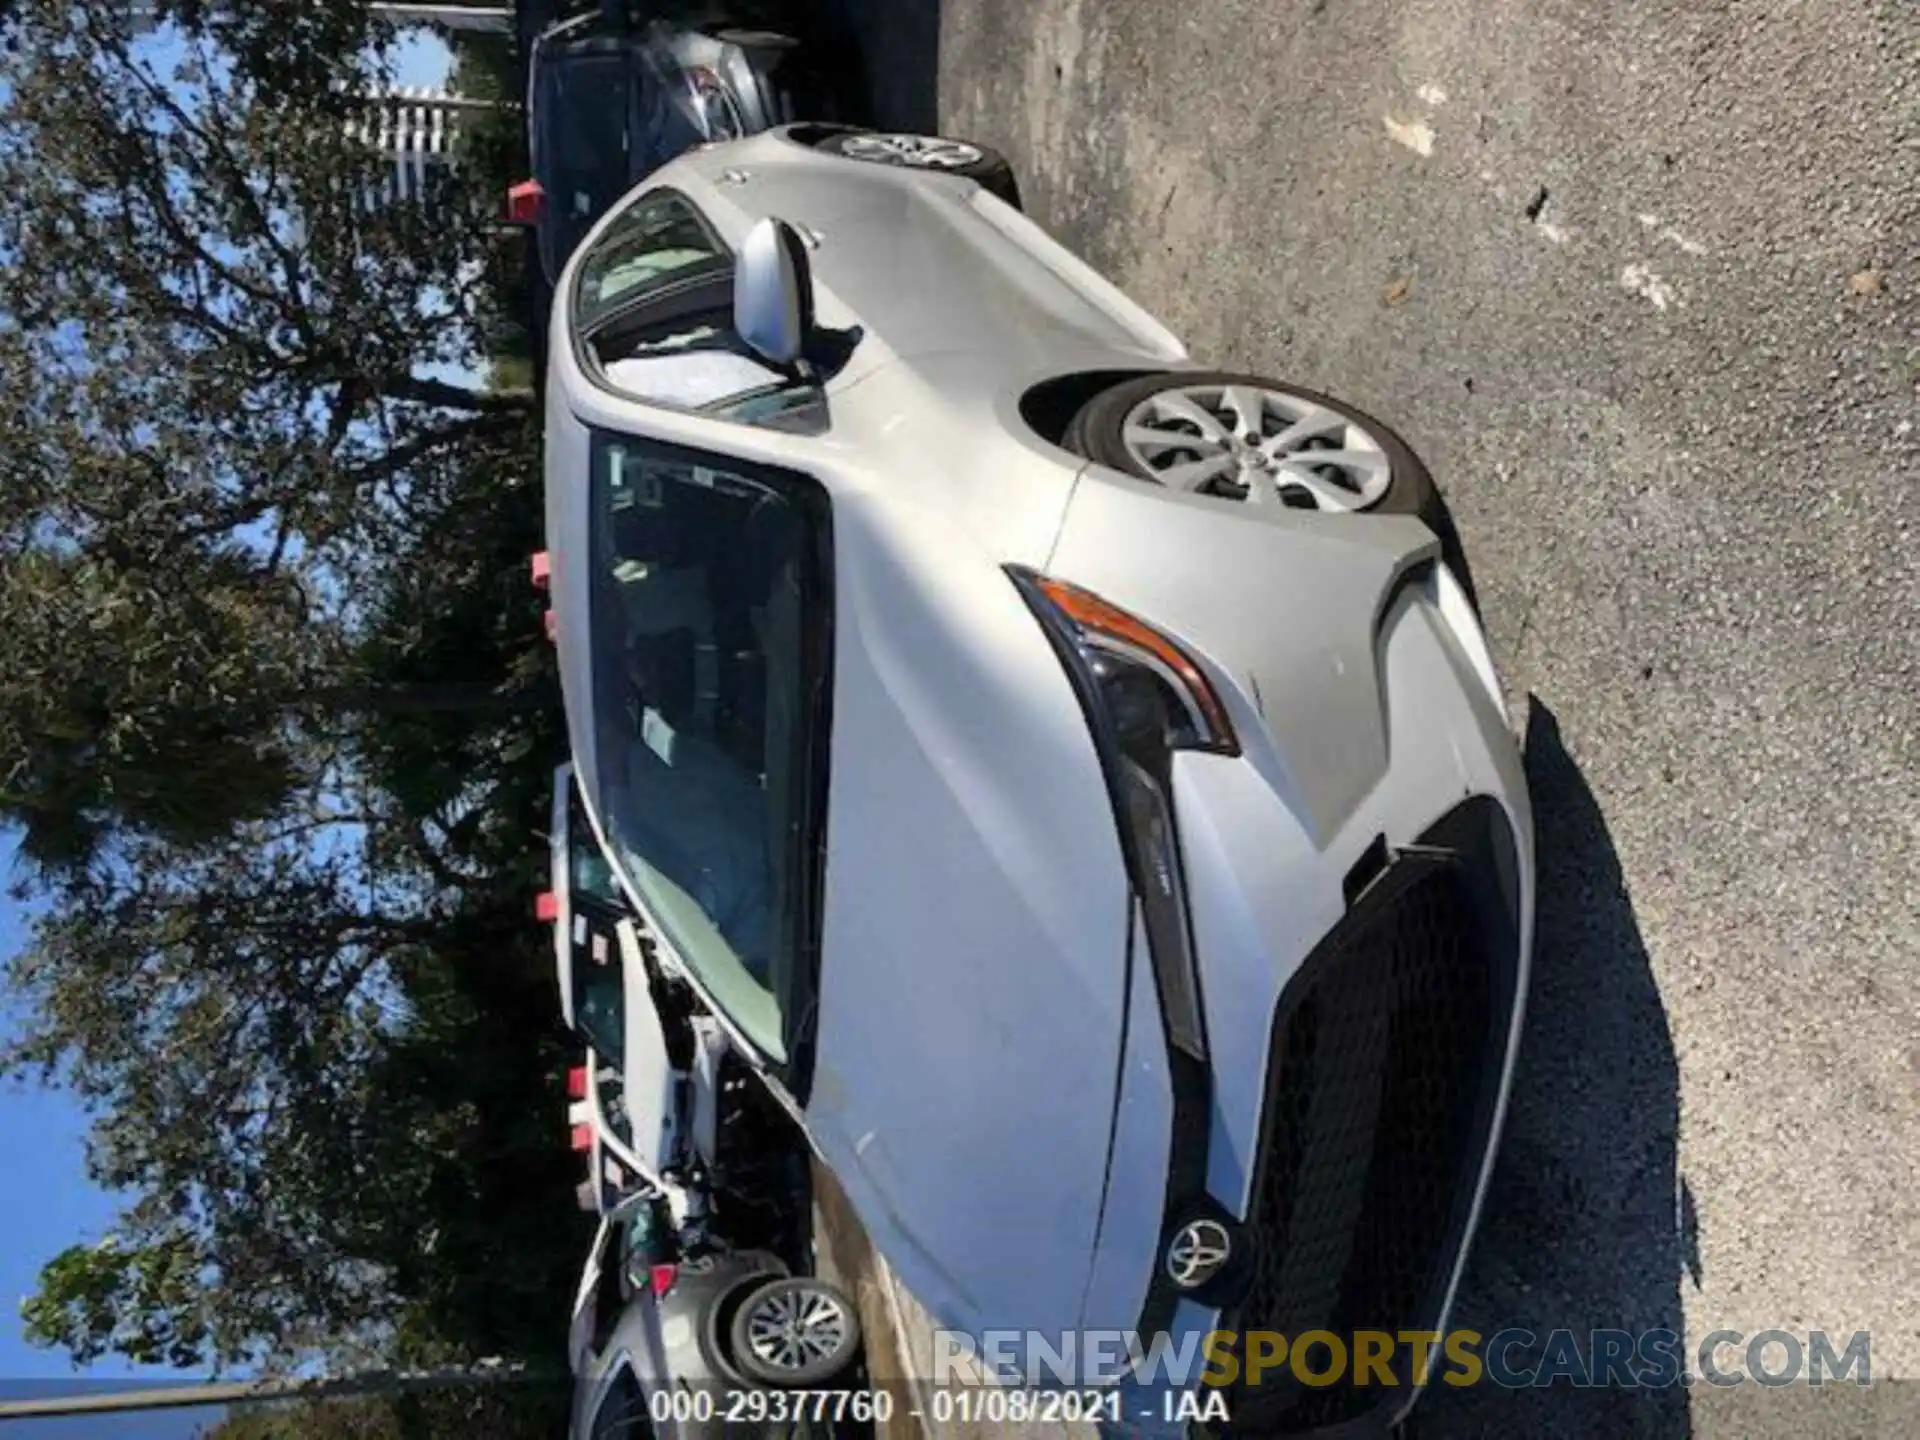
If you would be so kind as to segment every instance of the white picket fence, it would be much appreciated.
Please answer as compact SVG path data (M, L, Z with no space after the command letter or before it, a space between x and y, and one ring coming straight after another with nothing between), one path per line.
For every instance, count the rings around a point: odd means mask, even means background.
M394 169L389 191L382 199L415 199L424 194L433 173L457 162L457 144L463 116L492 108L492 104L425 87L396 87L367 94L362 112L348 127L349 135L391 158Z
M439 4L401 4L375 3L368 6L372 17L396 28L431 26L450 31L510 34L514 29L514 12L511 6ZM156 0L126 0L125 13L132 34L144 34L156 25Z
M392 173L363 198L367 207L417 199L426 193L432 175L457 163L459 131L465 114L493 108L491 102L462 97L446 90L423 87L393 87L367 93L360 115L348 125L349 137L365 143L392 160ZM512 8L494 5L410 4L374 4L369 7L375 17L398 29L428 26L450 31L511 33L514 27ZM135 36L150 32L156 25L156 0L125 0L127 23Z

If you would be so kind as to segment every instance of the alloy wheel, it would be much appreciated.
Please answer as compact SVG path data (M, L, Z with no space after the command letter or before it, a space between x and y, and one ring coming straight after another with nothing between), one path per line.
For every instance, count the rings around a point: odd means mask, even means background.
M845 157L873 162L945 170L963 170L982 163L984 156L979 148L966 142L947 138L899 133L852 133L840 138L836 147Z
M822 1289L796 1286L774 1290L757 1301L745 1320L746 1343L755 1358L767 1369L778 1372L799 1372L839 1355L847 1345L851 1320L842 1301Z
M1379 440L1348 416L1289 392L1242 384L1197 384L1164 389L1142 400L1123 418L1121 438L1130 456L1158 482L1173 489L1241 500L1250 504L1339 511L1365 510L1382 500L1393 480L1392 463Z

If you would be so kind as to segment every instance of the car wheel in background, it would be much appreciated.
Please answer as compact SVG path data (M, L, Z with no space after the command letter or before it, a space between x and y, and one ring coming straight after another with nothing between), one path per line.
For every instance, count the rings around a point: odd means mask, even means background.
M1383 423L1331 397L1263 377L1223 372L1191 372L1148 376L1115 384L1087 401L1069 423L1061 442L1066 449L1108 467L1177 490L1242 501L1248 505L1418 516L1440 537L1444 557L1471 598L1474 593L1455 525L1425 465L1402 439Z
M834 88L799 37L776 30L735 26L714 26L706 31L710 38L743 51L751 68L766 80L773 95L773 116L776 123L833 119L839 110Z
M720 27L711 31L712 38L748 51L791 51L797 49L800 43L795 37L771 30Z
M980 143L954 138L879 131L852 130L829 133L816 142L821 150L855 160L959 175L973 180L1016 209L1022 208L1018 185L1009 162L998 152Z
M859 1321L852 1301L835 1286L813 1277L781 1277L756 1285L734 1309L728 1336L733 1365L748 1381L774 1388L801 1388L821 1385L844 1374L854 1364L860 1345Z

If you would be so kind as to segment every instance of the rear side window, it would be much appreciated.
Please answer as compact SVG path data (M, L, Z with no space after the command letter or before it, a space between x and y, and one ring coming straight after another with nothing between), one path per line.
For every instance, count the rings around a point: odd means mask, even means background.
M679 410L699 411L747 424L812 433L826 428L820 388L762 362L740 339L733 324L733 255L692 203L678 192L660 189L643 194L607 226L581 263L572 306L573 328L581 343L583 362L606 387L630 399Z
M651 1437L654 1433L649 1416L645 1396L630 1368L622 1363L593 1418L590 1434L593 1440L611 1440L615 1437Z
M731 253L687 199L672 190L650 191L628 207L597 240L580 270L574 301L574 324L584 333L606 317L670 286L704 274L727 275L733 266Z

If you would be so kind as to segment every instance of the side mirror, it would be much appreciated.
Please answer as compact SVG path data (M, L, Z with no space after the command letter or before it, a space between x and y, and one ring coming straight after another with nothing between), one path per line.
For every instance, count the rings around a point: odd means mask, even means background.
M757 355L774 367L792 370L804 357L815 327L812 280L805 244L792 226L771 216L758 222L747 235L736 260L734 282L734 327L741 340Z

